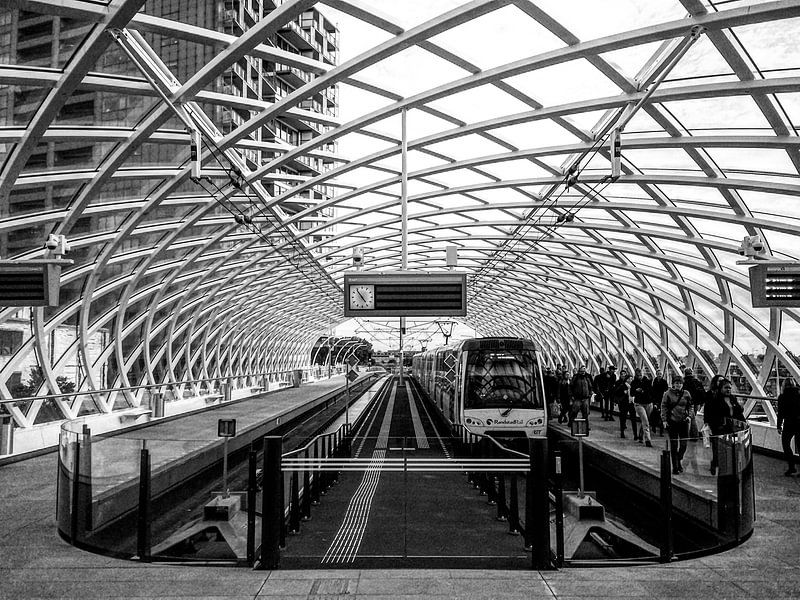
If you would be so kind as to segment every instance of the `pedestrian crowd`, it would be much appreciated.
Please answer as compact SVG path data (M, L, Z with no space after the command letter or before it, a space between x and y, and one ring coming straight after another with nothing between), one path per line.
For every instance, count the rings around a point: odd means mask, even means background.
M552 419L557 413L559 422L571 425L579 415L588 422L592 396L601 409L601 418L605 421L619 420L620 438L626 439L626 432L630 429L634 441L652 448L652 436L659 432L668 435L673 474L683 473L682 462L687 449L687 440L701 438L695 418L703 406L704 435L713 450L709 470L713 476L719 467L719 436L732 433L740 428L745 419L742 405L732 391L732 382L721 375L714 375L707 390L689 367L681 375L673 375L668 382L659 368L652 379L636 367L632 375L623 368L617 375L615 366L602 367L593 378L582 364L572 375L567 367L559 364L555 370L547 366L544 376L545 392ZM791 447L792 440L800 441L800 389L792 379L787 379L778 401L778 430L781 436L785 457L789 465L786 475L794 475L796 458Z

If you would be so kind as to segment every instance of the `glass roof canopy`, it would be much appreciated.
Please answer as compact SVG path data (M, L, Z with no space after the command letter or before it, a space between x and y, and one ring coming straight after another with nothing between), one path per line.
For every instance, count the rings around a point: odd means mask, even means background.
M190 20L167 2L13 0L0 21L0 77L6 126L0 128L0 252L4 258L42 258L47 233L67 236L75 263L62 274L62 306L23 314L16 308L0 311L0 328L25 323L0 370L0 397L10 399L12 377L32 359L45 364L43 386L56 390L55 376L77 363L76 384L86 389L260 372L303 365L315 340L343 321L341 285L355 249L365 252L365 270L392 271L402 268L401 204L404 193L408 208L408 271L445 271L445 246L458 246L460 269L469 273L469 324L482 334L532 336L551 362L638 365L736 374L740 390L767 393L776 375L800 377L800 311L751 308L747 268L737 250L744 236L760 235L774 259L800 260L800 2L677 1L669 3L494 0L385 3L374 1L209 2L244 22L254 6L265 14L236 30L211 19ZM271 41L281 30L302 52L304 20L314 7L324 16L327 54L296 54ZM252 90L265 90L263 64L298 80L293 88L277 86L270 97L229 84L228 73L239 73ZM622 167L613 177L608 137L619 131ZM191 139L201 139L202 173L192 172ZM60 346L49 338L67 328L74 336ZM56 40L40 56L32 39ZM405 119L407 186L402 174Z

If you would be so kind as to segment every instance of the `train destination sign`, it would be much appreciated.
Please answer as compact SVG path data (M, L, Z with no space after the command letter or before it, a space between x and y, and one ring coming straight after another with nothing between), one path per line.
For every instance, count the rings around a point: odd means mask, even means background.
M417 316L466 316L466 273L389 273L359 274L344 274L344 315L350 317L394 317Z
M754 308L771 307L800 307L800 262L767 262L750 268L749 272L752 298L752 304Z

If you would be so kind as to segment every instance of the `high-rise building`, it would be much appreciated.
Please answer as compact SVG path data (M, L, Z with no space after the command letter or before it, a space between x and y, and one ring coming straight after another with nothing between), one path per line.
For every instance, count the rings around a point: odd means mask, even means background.
M177 30L170 32L168 27L142 29L143 37L178 82L184 82L215 56L214 46L194 42L180 35L182 24L239 36L281 4L270 0L151 0L146 3L144 13L174 22ZM0 64L40 67L49 74L64 67L87 32L90 23L18 9L0 11ZM246 55L215 80L212 92L266 102L277 101L313 79L317 75L295 66ZM153 96L79 88L65 103L53 124L68 126L131 126L152 107ZM264 40L265 44L332 66L338 61L338 30L317 9L309 9ZM299 146L326 131L326 125L294 115L277 117L248 136L256 145L240 150L249 168L254 169L277 155L268 144ZM65 169L95 168L108 152L108 144L88 136L68 142L40 144L26 163L25 172L41 172ZM80 188L59 183L13 188L8 198L0 199L0 216L23 216L67 207ZM48 90L42 86L17 85L0 87L0 125L26 126ZM45 239L51 225L45 220L0 234L0 256L8 257L31 249L31 242ZM254 111L234 102L225 104L200 104L222 134L228 134L251 117ZM161 165L188 160L189 145L179 148L169 144L144 144L128 164ZM312 157L297 158L280 171L288 176L313 176L333 164L334 143L329 145ZM99 61L95 71L141 79L141 75L121 49L112 45ZM298 108L335 118L338 107L337 89L333 85L302 101ZM325 200L330 190L324 185L296 196L282 208L291 214ZM104 190L103 203L148 192L139 181L116 182ZM118 227L114 216L83 217L70 233L74 235ZM332 209L323 209L298 224L300 230L308 230L333 217ZM276 196L289 188L279 180L265 183L268 192ZM308 242L320 243L323 233ZM182 128L176 119L169 124Z

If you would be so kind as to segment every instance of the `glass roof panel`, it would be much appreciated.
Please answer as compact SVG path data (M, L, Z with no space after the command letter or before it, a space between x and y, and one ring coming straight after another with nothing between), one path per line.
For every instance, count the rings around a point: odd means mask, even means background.
M541 329L553 338L543 351L568 355L576 362L587 352L637 358L637 330L653 332L643 350L690 360L696 350L712 363L721 350L723 274L732 278L736 346L743 352L763 350L771 312L750 307L747 270L737 250L744 236L758 233L777 258L800 259L800 211L796 196L800 158L795 140L800 119L800 53L796 45L800 16L792 6L764 17L760 3L707 2L709 31L730 11L746 6L748 25L720 29L730 43L723 56L705 33L677 63L644 106L628 105L632 115L622 135L622 178L612 182L606 142L589 149L586 140L600 140L641 72L658 71L679 40L658 40L658 25L676 20L676 31L689 31L694 23L684 3L588 2L487 3L439 2L408 1L399 5L371 0L320 8L330 20L320 31L313 8L270 36L229 46L215 42L221 32L238 37L254 24L239 15L146 3L142 14L166 20L166 28L145 26L133 59L187 81L201 69L216 65L198 90L225 94L223 101L188 95L177 100L180 119L114 39L106 39L91 73L65 79L60 69L78 69L77 52L92 52L78 5L58 2L62 33L51 15L14 21L17 9L0 11L0 145L0 248L6 256L42 256L42 238L61 227L73 244L72 256L88 273L66 284L72 299L87 290L88 315L99 319L118 298L118 287L92 291L89 281L108 282L138 274L131 291L138 299L116 317L127 332L121 343L126 364L141 365L140 347L164 348L165 327L144 331L139 325L160 282L179 271L184 258L202 247L201 259L172 282L167 293L178 299L212 264L220 269L201 285L210 292L221 277L234 276L234 288L215 292L226 308L211 314L212 345L254 302L256 292L279 277L302 298L285 321L298 348L308 346L321 323L341 322L341 292L323 273L340 284L356 247L369 251L364 271L399 269L401 262L401 119L398 101L408 108L409 269L422 271L445 269L443 247L456 242L472 287L493 286L467 320L508 334ZM266 198L284 195L260 221L285 248L249 270L244 262L267 248L260 240L241 255L236 244L253 242L254 233L237 225L230 211L252 212L255 195L224 157L205 161L202 180L172 183L191 156L190 132L229 134L257 114L265 117L239 143L235 161L247 174L259 167ZM314 79L301 67L316 60L339 93L326 91L272 112L268 107ZM463 10L466 20L427 39L388 44L402 29L431 25L447 10ZM298 54L293 71L265 58L271 48ZM663 304L671 327L664 349L652 302ZM235 364L190 366L187 372L234 372ZM247 332L260 348L273 347L271 331ZM575 44L606 37L601 57ZM155 322L164 324L179 304L167 299ZM565 186L565 169L578 160L578 182ZM55 310L46 312L54 329L72 324ZM687 348L695 315L701 325L694 348ZM271 298L259 310L283 314L284 308ZM163 353L147 366L162 378ZM104 249L113 249L113 264L96 263ZM73 82L44 102L56 81ZM542 60L548 53L569 55L564 63ZM510 65L540 67L524 74L503 67ZM233 200L226 197L233 181L243 186ZM176 336L174 352L187 357L181 336ZM300 118L295 110L317 111L319 119ZM757 96L747 88L773 85ZM496 300L513 295L513 306ZM11 376L0 366L0 383ZM610 338L596 339L600 327Z
M564 46L563 42L516 7L512 5L506 6L479 17L435 37L431 41L455 53L483 70L509 63ZM474 43L476 39L482 40L481 44Z

